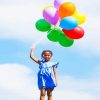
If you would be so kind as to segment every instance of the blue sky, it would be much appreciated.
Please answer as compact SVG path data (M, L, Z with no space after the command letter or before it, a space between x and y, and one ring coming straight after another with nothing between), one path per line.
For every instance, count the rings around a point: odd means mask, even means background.
M8 0L10 1L4 0L5 1L0 0L0 55L0 95L1 93L0 99L5 100L38 100L39 96L39 91L37 87L37 79L38 65L33 62L29 57L30 50L32 45L37 42L40 38L42 36L47 33L39 32L35 27L35 23L37 20L42 18L42 10L45 6L49 5L53 5L53 0L41 0L41 5L39 0ZM83 27L85 31L85 35L82 39L78 40L75 41L74 45L68 48L62 47L58 44L50 41L45 36L43 39L36 47L35 50L35 56L40 59L42 50L47 49L48 49L52 50L54 55L53 56L52 60L57 61L59 61L58 73L59 79L59 84L57 88L54 92L54 100L61 100L61 99L65 100L65 96L68 100L99 100L100 98L99 94L100 92L100 41L99 37L100 37L99 31L100 21L100 15L97 9L98 8L99 10L99 4L100 2L98 0L92 1L94 0L89 1L79 0L70 0L70 1L75 3L77 7L78 10L85 13L87 17L87 21L81 26ZM62 95L58 98L57 99L58 96L56 95ZM7 84L4 83L9 83ZM66 96L67 93L67 98Z

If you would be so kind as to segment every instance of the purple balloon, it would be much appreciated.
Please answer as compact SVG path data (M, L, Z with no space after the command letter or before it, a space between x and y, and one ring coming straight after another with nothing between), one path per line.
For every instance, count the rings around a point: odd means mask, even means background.
M58 12L55 8L51 7L47 7L43 12L43 16L46 21L54 25L56 25L59 19Z

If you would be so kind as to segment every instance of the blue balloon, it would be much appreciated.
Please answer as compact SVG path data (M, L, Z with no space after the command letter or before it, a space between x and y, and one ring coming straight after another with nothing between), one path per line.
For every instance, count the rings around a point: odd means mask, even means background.
M77 19L73 18L75 17L69 16L64 18L63 18L60 23L60 27L67 30L71 30L78 26L78 22Z

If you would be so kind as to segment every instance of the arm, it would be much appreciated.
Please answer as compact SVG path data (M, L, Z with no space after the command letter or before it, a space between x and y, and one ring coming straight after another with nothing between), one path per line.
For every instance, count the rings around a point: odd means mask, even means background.
M57 85L58 84L57 73L57 69L55 64L54 69L54 73L56 84Z
M38 60L38 59L34 57L34 49L32 47L30 54L30 58L37 63L40 64L40 60Z

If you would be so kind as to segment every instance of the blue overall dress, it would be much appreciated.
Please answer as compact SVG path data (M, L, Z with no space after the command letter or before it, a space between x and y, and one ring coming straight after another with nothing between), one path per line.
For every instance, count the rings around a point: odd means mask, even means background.
M39 89L43 88L48 89L49 88L54 89L55 86L56 88L56 84L54 74L54 73L53 69L55 65L57 67L58 66L58 62L54 62L48 61L50 62L46 62L42 60L40 62L39 69L40 69L38 73L38 87Z

